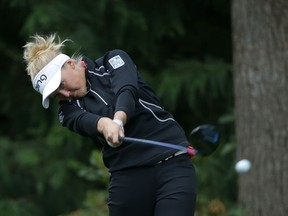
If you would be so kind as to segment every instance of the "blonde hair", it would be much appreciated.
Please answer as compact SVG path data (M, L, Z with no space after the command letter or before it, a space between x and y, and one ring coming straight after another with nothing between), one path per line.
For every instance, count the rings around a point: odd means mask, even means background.
M59 37L58 38L58 42L55 42L56 34L52 34L48 36L41 36L37 34L36 35L31 37L35 40L32 42L28 42L23 46L24 50L24 54L23 57L27 65L26 69L27 73L31 78L32 81L39 71L54 58L61 53L61 49L66 41L71 41L68 39L61 41Z

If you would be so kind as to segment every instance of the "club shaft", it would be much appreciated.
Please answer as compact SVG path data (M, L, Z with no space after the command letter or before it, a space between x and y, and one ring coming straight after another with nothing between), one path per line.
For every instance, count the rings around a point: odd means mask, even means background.
M190 148L173 144L169 143L156 141L143 139L128 137L121 137L122 141L127 142L134 142L143 144L147 144L161 146L163 147L175 149L181 151L186 152L190 155L193 156L198 152L193 149L190 149Z

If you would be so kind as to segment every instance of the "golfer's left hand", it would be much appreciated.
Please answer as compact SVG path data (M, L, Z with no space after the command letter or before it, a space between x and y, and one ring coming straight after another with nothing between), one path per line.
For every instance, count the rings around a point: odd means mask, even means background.
M112 147L119 147L121 144L121 140L120 142L119 137L124 137L124 130L123 125L120 124L117 120L113 120L109 118L103 117L98 122L97 128L99 132L103 134L108 144Z

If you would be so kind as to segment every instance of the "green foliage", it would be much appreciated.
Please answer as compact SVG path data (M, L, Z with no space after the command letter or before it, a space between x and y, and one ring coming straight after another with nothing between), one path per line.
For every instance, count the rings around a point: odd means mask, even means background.
M18 200L16 201L14 200L0 199L0 208L1 216L11 216L13 215L18 216L16 215L27 216L35 215L39 216L43 215L43 213L39 207L29 201L23 200Z
M181 98L181 94L186 94L185 97L188 104L187 110L196 111L200 108L197 107L199 98L204 98L208 101L215 101L227 94L226 90L231 90L227 84L231 70L230 65L222 61L210 60L206 62L202 62L191 59L193 60L182 61L178 61L170 65L162 71L161 76L161 81L158 86L158 92L159 96L163 98L163 101L173 112L178 104L178 99Z
M34 206L38 206L38 210L46 213L42 215L54 215L62 211L72 210L85 196L86 190L94 184L88 182L79 174L89 166L90 151L94 148L87 140L87 146L79 144L86 141L77 135L69 133L65 129L60 126L55 125L47 135L37 139L17 142L2 138L0 141L1 158L0 165L0 175L3 177L0 181L1 188L0 195L0 199L9 198L5 205L1 206L8 211L7 212L16 210L20 212L26 210L22 208L22 204L27 202ZM75 171L75 164L81 163L82 166ZM104 181L99 177L99 182ZM97 182L97 178L92 179ZM77 196L71 195L72 194L77 194Z
M65 213L60 216L72 216L76 215L85 216L95 216L93 215L102 216L108 216L108 212L107 201L108 199L107 186L110 176L107 169L104 165L102 159L102 154L97 150L93 150L90 159L91 166L88 166L75 161L73 161L73 168L77 171L79 176L92 183L97 185L97 189L90 188L90 190L87 190L85 198L79 207L79 208L71 212Z
M109 215L108 210L107 204L106 204L108 197L106 190L101 190L97 189L99 190L89 190L87 193L87 195L83 203L81 208L78 209L68 213L61 214L60 216L76 216L74 215L81 216L96 216L94 215L101 216L107 216Z
M90 167L84 164L76 161L71 161L71 166L78 174L78 176L84 179L88 182L91 182L92 184L97 186L97 189L90 188L90 190L87 190L85 198L79 207L79 208L71 212L63 214L62 216L71 216L75 215L88 216L100 215L98 216L108 216L108 212L107 201L108 200L107 185L109 181L110 176L108 170L104 165L101 152L98 150L93 150L90 157Z

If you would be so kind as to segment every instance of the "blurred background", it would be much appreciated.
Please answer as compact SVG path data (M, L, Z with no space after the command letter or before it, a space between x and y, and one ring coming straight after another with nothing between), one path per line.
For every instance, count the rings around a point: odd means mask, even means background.
M155 89L166 109L172 112L176 119L184 128L187 134L197 125L209 123L217 126L221 133L220 148L210 157L193 159L198 176L198 186L197 215L244 215L237 201L237 189L238 179L234 169L236 154L232 57L231 9L229 0L168 0L164 1L138 0L87 0L83 1L73 0L68 1L58 0L1 0L0 9L1 13L0 56L1 65L0 98L1 102L0 111L0 216L52 216L56 215L69 216L108 216L106 204L109 175L102 162L100 146L63 128L59 123L57 115L57 105L53 103L49 111L41 107L41 97L32 87L30 79L26 74L23 58L23 45L36 33L41 34L58 33L61 39L69 38L74 42L68 42L65 52L69 55L79 53L95 59L112 49L123 49L130 54L147 83Z

